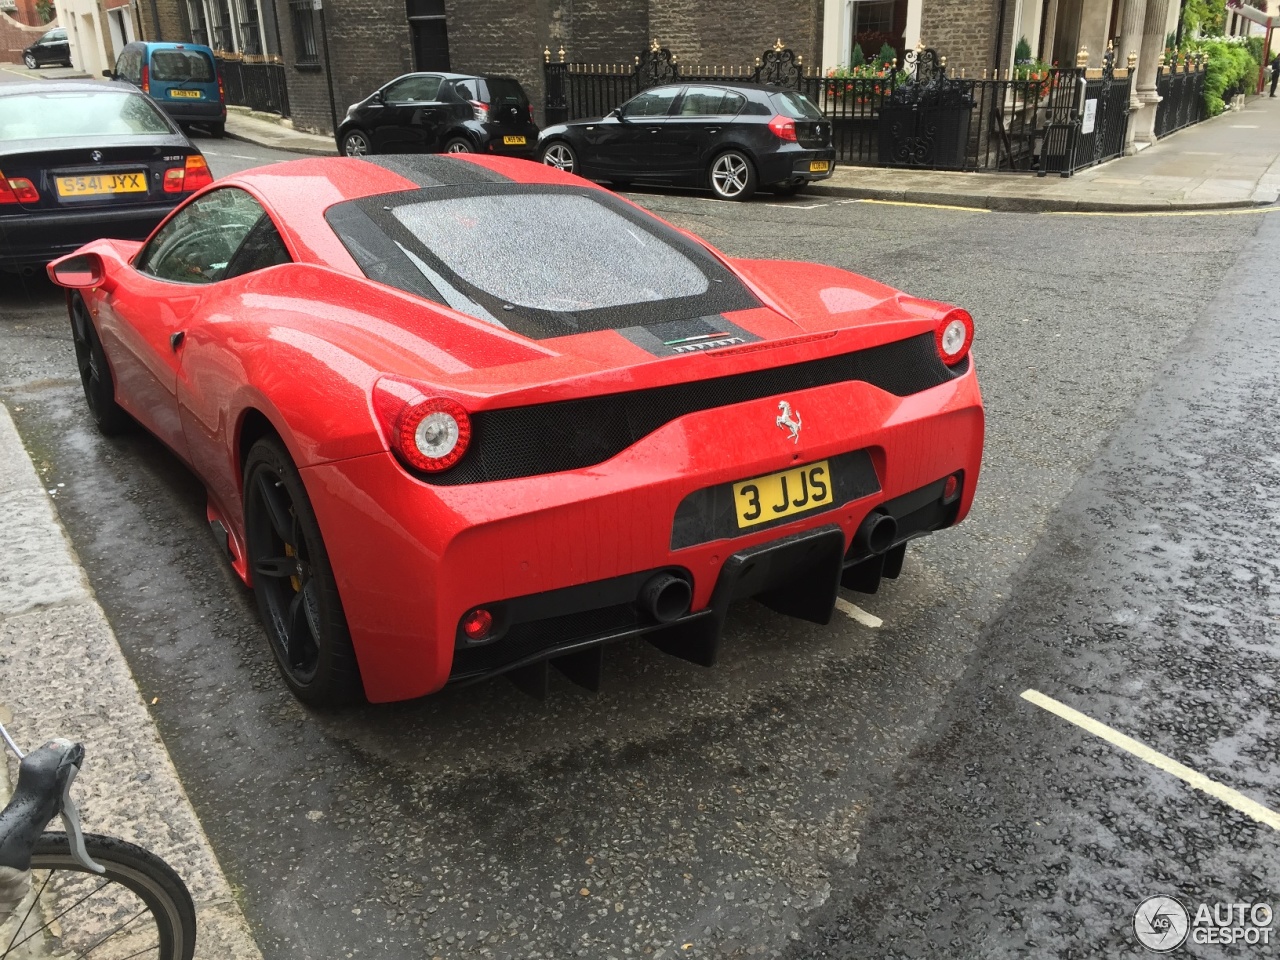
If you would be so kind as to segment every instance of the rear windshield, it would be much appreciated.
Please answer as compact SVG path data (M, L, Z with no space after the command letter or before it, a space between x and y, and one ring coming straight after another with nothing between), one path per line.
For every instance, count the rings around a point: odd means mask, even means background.
M0 97L0 140L171 134L172 130L162 115L143 95L119 91L97 91L86 85L85 92L61 91Z
M150 77L154 80L169 82L191 81L198 82L213 82L215 78L214 68L210 59L204 54L198 51L166 49L152 51L151 58Z
M604 194L577 188L496 185L438 188L382 196L336 205L325 216L367 277L443 303L456 310L535 339L606 329L619 329L716 314L760 305L740 281L706 250L670 228Z
M771 98L779 113L788 118L799 120L821 120L823 116L813 103L802 94L788 91L773 94Z
M507 105L526 106L528 102L526 95L518 82L512 79L500 78L489 78L485 80L489 93L489 103L495 105Z

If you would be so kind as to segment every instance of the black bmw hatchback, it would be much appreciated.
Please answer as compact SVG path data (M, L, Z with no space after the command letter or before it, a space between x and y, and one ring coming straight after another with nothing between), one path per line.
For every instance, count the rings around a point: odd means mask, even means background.
M539 155L544 163L582 176L624 186L638 180L707 187L724 200L746 200L762 185L784 195L794 194L813 181L830 177L836 163L831 124L803 94L760 85L691 83L657 87L644 91L601 119L586 119L545 128L539 140Z
M508 77L463 75L444 73L416 73L400 76L349 109L336 134L339 152L348 156L361 156L372 153L479 153L534 157L538 135L530 102L518 81Z

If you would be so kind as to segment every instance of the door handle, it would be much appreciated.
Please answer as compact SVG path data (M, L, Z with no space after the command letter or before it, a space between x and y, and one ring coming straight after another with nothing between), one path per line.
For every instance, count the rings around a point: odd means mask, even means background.
M169 341L172 351L176 352L183 342L185 338L185 333L182 331L178 331L170 335Z
M660 132L660 128L649 128L647 133L654 134Z
M719 132L719 128L717 127L707 128L707 132L710 134L715 134Z

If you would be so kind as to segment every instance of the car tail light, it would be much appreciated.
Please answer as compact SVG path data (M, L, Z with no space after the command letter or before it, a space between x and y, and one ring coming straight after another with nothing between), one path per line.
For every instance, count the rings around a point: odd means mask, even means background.
M463 617L461 624L462 632L469 640L478 642L486 639L492 631L494 620L493 616L487 609L478 608L471 611Z
M213 182L213 178L204 157L200 155L187 156L184 166L171 168L164 172L163 189L165 193L178 193L195 191Z
M963 309L955 308L946 313L938 322L935 332L935 337L939 356L946 365L953 366L963 361L969 352L974 334L974 325L971 315Z
M141 71L141 78L140 87L144 93L149 93L149 69L147 65L143 65Z
M473 119L479 122L487 122L489 118L489 106L479 101L468 101L473 109Z
M39 193L31 181L25 178L6 178L0 173L0 204L25 203L34 203L39 201Z
M531 103L527 107L529 120L531 123L535 122L534 109Z
M797 141L796 125L794 120L780 115L775 115L770 121L768 125L770 130L781 140L793 142Z
M411 468L426 472L439 472L452 467L463 457L469 445L472 430L469 414L461 404L450 398L424 396L415 385L388 378L379 381L374 390L374 405L392 450L402 462Z
M217 79L218 83L219 97L219 102L225 102L225 93L223 80L219 72Z

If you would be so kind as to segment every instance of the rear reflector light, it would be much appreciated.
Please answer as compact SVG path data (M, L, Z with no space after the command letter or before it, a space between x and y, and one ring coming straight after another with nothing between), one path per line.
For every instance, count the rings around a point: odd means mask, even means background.
M170 168L164 172L163 189L165 193L174 193L191 192L213 183L213 177L203 156L199 155L187 156L183 167Z
M960 488L960 479L958 474L952 474L945 479L943 495L942 499L944 503L949 503L955 499L959 492Z
M487 122L489 118L489 106L483 103L476 101L468 101L473 109L473 119L479 122Z
M779 138L785 141L793 142L797 141L796 125L794 120L780 115L776 115L770 121L768 125L770 130Z
M0 175L0 204L23 203L34 203L39 201L39 193L30 180L25 178L6 178Z
M483 608L478 608L468 613L463 619L461 624L463 633L469 640L480 641L488 638L493 626L493 616L489 611Z
M946 365L953 366L963 361L969 352L974 334L974 325L971 315L963 309L957 308L945 314L938 322L935 332L935 337L939 356Z

